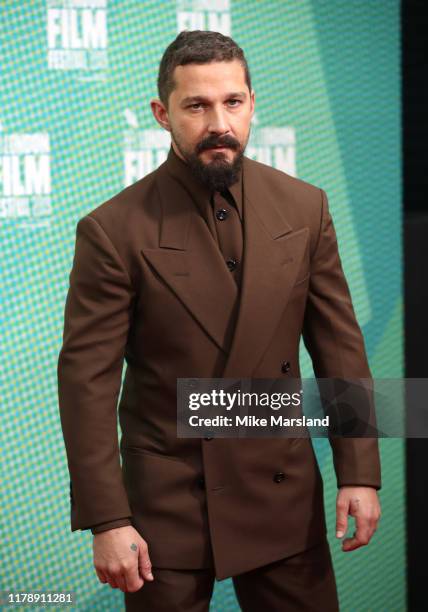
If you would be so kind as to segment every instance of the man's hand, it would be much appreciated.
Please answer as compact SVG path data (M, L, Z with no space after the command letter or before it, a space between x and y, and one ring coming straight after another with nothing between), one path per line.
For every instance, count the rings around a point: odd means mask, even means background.
M342 538L346 533L348 525L348 514L355 518L356 528L352 538L345 538L342 543L342 549L344 552L353 550L369 543L376 529L381 515L379 499L375 488L366 486L344 486L339 489L337 496L336 509L336 538Z
M149 556L147 543L131 525L107 530L94 535L93 546L94 566L100 582L109 583L112 588L119 588L124 592L135 592L143 586L145 580L155 580L151 571L151 564Z

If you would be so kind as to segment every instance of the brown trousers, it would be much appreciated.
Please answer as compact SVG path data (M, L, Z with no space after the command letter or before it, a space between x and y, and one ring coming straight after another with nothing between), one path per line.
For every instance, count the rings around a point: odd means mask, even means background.
M237 599L243 612L338 612L339 608L336 584L328 541L300 553L255 569L233 577L232 580ZM155 578L153 582L146 582L139 591L132 593L125 593L125 608L129 612L208 612L214 585L215 576L214 569L177 570L153 567L152 571Z

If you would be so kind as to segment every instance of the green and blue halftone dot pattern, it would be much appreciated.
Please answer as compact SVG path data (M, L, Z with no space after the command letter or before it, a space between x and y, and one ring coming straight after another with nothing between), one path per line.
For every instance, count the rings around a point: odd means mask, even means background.
M106 2L107 42L105 71L48 69L47 1L10 2L1 4L0 105L1 184L0 200L6 197L3 168L11 135L48 134L50 187L45 197L49 212L31 221L5 214L4 201L0 219L2 258L0 296L3 470L2 515L3 536L1 589L69 589L77 594L76 610L123 610L123 594L99 583L92 564L92 536L89 531L71 533L69 521L69 481L57 406L56 366L62 338L63 310L74 248L75 227L79 218L124 187L124 134L128 129L157 129L148 103L156 92L157 68L164 49L177 35L177 11L198 12L197 2ZM390 378L403 376L401 256L400 66L399 2L320 0L297 2L244 0L218 3L229 14L232 36L246 51L256 95L255 140L262 129L291 128L295 141L295 174L325 189L335 223L343 265L365 339L373 376ZM313 441L323 475L329 535L343 612L397 612L405 609L403 441L381 440L383 473L382 520L370 546L344 555L334 537L336 484L328 441ZM211 609L220 612L238 610L231 579L216 584ZM309 377L313 371L302 342L302 374Z

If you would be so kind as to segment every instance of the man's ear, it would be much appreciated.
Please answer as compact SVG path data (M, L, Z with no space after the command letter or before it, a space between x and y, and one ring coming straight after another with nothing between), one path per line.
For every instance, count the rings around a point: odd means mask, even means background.
M170 127L169 123L168 112L164 105L159 98L154 98L150 100L150 104L153 115L158 124L162 127L168 131L170 131Z
M252 109L251 112L251 118L253 117L255 110L255 93L253 89L251 91L250 97Z

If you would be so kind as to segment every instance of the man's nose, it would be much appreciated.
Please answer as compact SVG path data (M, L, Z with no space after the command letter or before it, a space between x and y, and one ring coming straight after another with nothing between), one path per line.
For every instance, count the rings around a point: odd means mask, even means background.
M209 122L207 128L210 133L218 133L223 134L229 131L229 127L227 119L225 112L222 108L213 108L209 116Z

